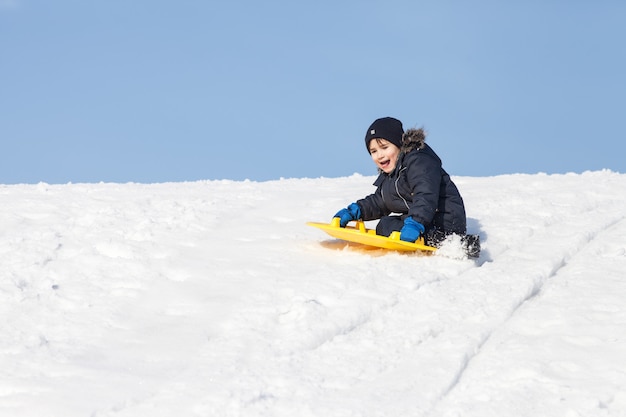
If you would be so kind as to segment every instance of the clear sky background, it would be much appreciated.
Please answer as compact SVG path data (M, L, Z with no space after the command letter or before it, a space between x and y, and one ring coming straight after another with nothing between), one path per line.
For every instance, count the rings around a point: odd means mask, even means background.
M619 0L429 1L407 0L225 1L99 0L0 0L0 183L156 182L210 179L259 180L375 174L375 168L366 151L363 138L370 123L380 116L401 118L405 127L424 127L429 133L428 140L451 175L484 176L513 173L561 173L605 169L626 173L626 2Z

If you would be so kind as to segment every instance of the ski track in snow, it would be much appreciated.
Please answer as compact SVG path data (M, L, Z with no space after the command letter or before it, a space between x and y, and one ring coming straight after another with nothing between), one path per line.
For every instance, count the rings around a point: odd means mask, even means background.
M476 378L484 379L486 373L494 371L484 369L489 367L489 363L502 363L492 359L495 355L502 356L500 350L505 341L510 341L511 327L515 328L520 326L508 323L523 321L525 316L536 315L551 321L552 317L543 317L541 310L546 302L541 300L545 286L557 277L572 275L570 265L582 265L586 268L583 279L594 279L593 275L588 275L594 271L586 267L590 263L588 259L598 257L606 248L604 237L608 237L609 242L619 242L626 231L626 222L622 216L603 222L597 222L598 228L586 234L587 238L574 243L572 247L556 266L524 300L513 310L511 314L501 325L494 328L480 344L473 355L466 361L454 382L431 411L431 416L461 416L465 415L496 416L511 414L511 404L502 405L498 408L491 405L498 396L496 392L490 394L474 392L470 394ZM578 408L563 406L564 399L556 396L543 404L530 398L523 399L523 393L519 393L520 398L510 403L518 403L515 415L534 415L540 410L546 415L623 415L626 404L626 397L623 393L623 387L609 387L608 394L601 387L597 400L586 398L588 392L580 392L582 398L575 398ZM555 391L571 391L572 387L565 385L560 388L548 380L548 388ZM617 369L623 369L626 364L626 357L622 355L622 361L612 364ZM620 272L624 266L624 249L620 248L618 252L621 265ZM470 371L472 359L480 357L480 363ZM607 410L613 401L616 407L617 414L612 414ZM584 353L584 361L595 353L591 350ZM551 353L555 360L559 360L560 352ZM547 383L545 380L532 383L538 386L537 390L542 389L539 382ZM468 380L461 388L457 389L463 379ZM495 383L499 391L507 389L502 385L499 386ZM575 368L585 367L584 363L578 363ZM498 369L505 374L509 369ZM626 317L622 317L623 322L626 326ZM494 336L499 340L491 343ZM488 353L483 347L489 345ZM471 375L464 375L467 371Z
M503 361L493 344L508 342L521 317L540 307L545 286L575 263L581 263L604 236L618 235L624 224L623 175L600 172L580 175L549 176L543 175L456 179L468 206L470 232L482 234L484 252L478 261L454 259L455 247L446 248L453 258L367 251L341 245L303 223L326 219L342 206L372 191L370 178L306 179L262 183L225 181L151 185L82 184L61 186L0 187L4 210L0 214L4 230L0 251L3 262L0 311L7 319L0 354L5 376L0 381L0 409L16 416L54 415L131 416L206 415L235 416L441 416L537 415L510 399L519 409L507 409L506 398L490 408L486 399L489 385L480 375ZM589 409L592 416L622 405L620 397L598 387L598 407ZM573 398L554 406L555 415L571 414ZM571 192L592 183L585 193Z
M473 349L469 350L464 358L449 387L444 390L439 400L445 400L445 398L458 384L473 358L480 354L482 347L498 329L505 327L508 321L512 319L521 306L532 300L540 294L545 283L560 272L563 268L567 266L571 260L581 256L587 247L593 244L598 237L621 222L623 222L624 217L619 217L607 220L599 216L602 220L593 225L598 228L593 230L586 230L586 237L574 242L569 246L564 242L557 244L558 250L555 250L554 258L552 269L548 265L546 269L548 272L544 275L542 270L538 275L534 285L528 295L515 304L502 322L487 331L482 338L478 341ZM549 236L551 232L550 228L546 228L546 234ZM535 236L535 238L540 240L542 236ZM508 272L514 276L515 271ZM558 243L553 241L552 245Z

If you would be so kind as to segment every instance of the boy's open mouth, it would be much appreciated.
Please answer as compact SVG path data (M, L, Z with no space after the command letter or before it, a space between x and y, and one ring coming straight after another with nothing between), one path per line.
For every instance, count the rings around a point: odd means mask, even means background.
M390 162L390 160L385 160L387 161L383 161L379 163L381 168L384 169L389 166Z

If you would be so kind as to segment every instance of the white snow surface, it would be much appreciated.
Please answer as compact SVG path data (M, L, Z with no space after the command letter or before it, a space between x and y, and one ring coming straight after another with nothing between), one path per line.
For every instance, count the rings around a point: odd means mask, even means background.
M454 241L432 256L368 250L334 240L319 230L305 225L307 221L329 222L336 211L373 191L374 176L355 175L342 178L287 179L265 182L220 180L183 183L129 184L0 185L0 415L9 417L310 416L497 416L626 416L626 175L605 170L564 175L522 174L491 177L453 177L465 200L470 233L481 234L483 252L478 260L463 259Z

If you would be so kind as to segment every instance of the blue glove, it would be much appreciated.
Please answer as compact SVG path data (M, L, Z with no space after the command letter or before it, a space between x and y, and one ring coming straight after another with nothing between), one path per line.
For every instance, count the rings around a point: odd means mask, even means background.
M407 217L404 221L404 225L400 232L400 240L410 242L415 242L425 231L425 227L420 223L416 221L411 217Z
M361 217L361 209L357 203L351 203L348 207L341 210L333 217L340 217L340 227L345 227L350 221L355 220L359 220Z

